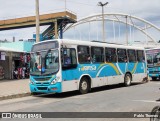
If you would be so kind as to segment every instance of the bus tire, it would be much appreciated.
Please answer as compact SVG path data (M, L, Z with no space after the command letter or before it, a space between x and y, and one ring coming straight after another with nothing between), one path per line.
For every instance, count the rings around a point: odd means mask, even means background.
M83 77L80 82L79 87L79 91L81 94L85 94L88 93L89 89L89 82L87 78L85 77Z
M130 86L131 84L132 79L130 74L128 73L127 73L124 78L124 85L126 86Z
M152 81L156 81L157 79L157 77L152 77Z
M34 92L32 92L31 95L34 96L38 95L38 93Z
M153 115L157 116L156 115L159 117L150 117L150 121L155 121L159 119L160 110L160 106L157 106L153 108L151 112L151 115L155 116Z

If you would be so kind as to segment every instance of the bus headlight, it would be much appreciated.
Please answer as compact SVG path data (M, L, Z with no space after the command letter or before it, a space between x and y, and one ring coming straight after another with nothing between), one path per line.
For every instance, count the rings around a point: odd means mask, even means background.
M56 77L52 82L51 80L51 84L53 84L57 83L60 78L61 77Z
M30 80L29 83L33 85L34 85L34 82Z

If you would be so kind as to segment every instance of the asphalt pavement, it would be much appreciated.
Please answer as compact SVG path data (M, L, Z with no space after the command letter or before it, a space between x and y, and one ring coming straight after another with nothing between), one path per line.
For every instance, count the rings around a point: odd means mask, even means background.
M18 98L22 97L29 96L31 95L29 87L29 79L16 79L14 80L0 80L0 100L4 100L9 99Z
M74 113L76 112L91 112L89 113L95 112L93 114L96 112L130 112L151 112L151 111L155 106L160 105L160 100L159 102L160 94L160 82L158 81L152 81L150 82L142 84L140 83L135 83L133 84L129 87L125 87L121 84L114 85L101 87L92 89L90 93L84 95L80 95L77 91L63 93L57 94L44 95L36 96L29 96L21 98L11 99L13 100L4 100L0 101L0 112L26 112L33 113L38 112L43 114L45 112L49 112L52 114L48 116L59 116L55 114L59 112L60 116L64 112L75 112L70 115L74 117ZM83 117L85 118L78 118L79 121L85 121L83 120L90 121L124 121L150 121L149 118L120 118L122 119L116 118L87 118ZM52 118L42 119L44 120L49 121L53 120L58 121L64 120L65 121L74 121L78 119L76 118L67 118L62 116L57 117L59 118ZM36 121L42 120L40 119L31 119L31 121ZM16 118L15 121L17 120Z

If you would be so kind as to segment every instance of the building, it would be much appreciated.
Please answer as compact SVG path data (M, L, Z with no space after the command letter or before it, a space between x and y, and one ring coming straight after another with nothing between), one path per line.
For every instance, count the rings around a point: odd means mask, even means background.
M29 63L28 57L30 56L30 52L31 48L34 43L34 42L23 41L19 41L17 42L6 42L0 43L0 71L1 69L0 74L0 79L12 79L16 78L14 76L14 70L16 70L25 66L27 69L27 67ZM22 77L17 77L20 78Z

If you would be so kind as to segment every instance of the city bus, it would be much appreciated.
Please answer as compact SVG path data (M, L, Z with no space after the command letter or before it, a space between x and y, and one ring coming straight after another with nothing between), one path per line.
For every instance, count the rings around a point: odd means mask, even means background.
M149 77L153 78L151 79L153 80L157 80L158 77L160 80L160 49L156 48L151 48L153 49L147 49L146 52L147 59L148 73Z
M147 68L145 57L146 59L144 48L112 44L94 41L84 41L74 40L60 39L50 40L41 42L34 44L31 51L30 76L30 90L32 94L41 93L58 93L77 90L82 94L88 93L92 88L97 87L114 84L124 83L125 86L130 86L133 81L137 81L140 82L147 77L147 73L146 66Z

